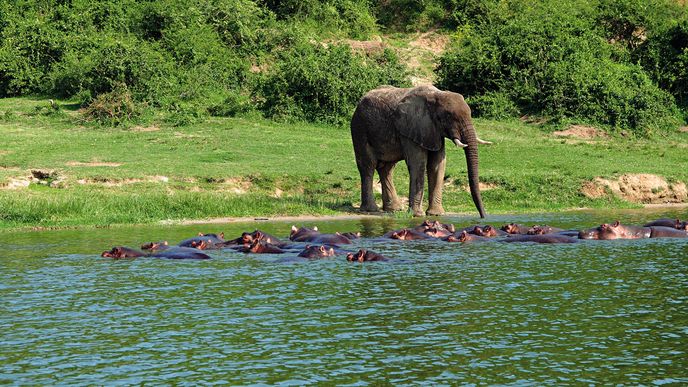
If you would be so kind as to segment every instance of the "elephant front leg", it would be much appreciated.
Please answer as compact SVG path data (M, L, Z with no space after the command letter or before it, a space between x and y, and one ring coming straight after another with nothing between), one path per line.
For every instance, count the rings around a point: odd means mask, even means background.
M378 212L379 210L378 206L376 205L373 191L373 187L374 169L372 165L360 165L359 163L358 167L360 175L361 181L361 200L360 211L365 212Z
M382 189L383 211L391 212L398 211L402 209L401 203L398 198L393 181L393 173L396 163L394 162L380 162L377 169L380 178Z
M427 161L425 157L420 158L415 158L410 160L406 160L409 172L410 179L409 196L409 209L413 214L413 216L420 217L425 215L421 209L423 199L426 164Z
M428 156L427 172L428 176L429 194L429 205L426 214L434 216L444 214L445 212L442 205L442 195L444 180L446 163L445 150L443 147L442 149L436 152L430 152Z

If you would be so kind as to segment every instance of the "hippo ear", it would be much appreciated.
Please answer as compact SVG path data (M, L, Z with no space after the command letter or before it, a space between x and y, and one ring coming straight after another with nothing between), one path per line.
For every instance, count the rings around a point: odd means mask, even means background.
M314 231L318 231L318 227L316 226L314 226L313 229Z
M319 248L319 249L321 252L325 252L326 250L324 245L321 245Z
M166 241L163 241L162 245L167 246L168 246L168 241L164 240Z
M295 225L292 225L291 229L291 233L292 235L298 231L298 230Z
M619 220L616 220L612 225L612 227L617 228L615 227L619 227L620 223Z
M453 233L455 232L455 226L453 224L449 224L447 228L447 230Z
M436 126L432 118L430 109L434 101L434 96L430 95L410 95L403 98L394 112L393 119L395 127L402 136L408 138L421 147L430 151L436 151L440 150L444 142L444 137L442 133Z
M219 235L219 239L224 239L224 232L221 232Z

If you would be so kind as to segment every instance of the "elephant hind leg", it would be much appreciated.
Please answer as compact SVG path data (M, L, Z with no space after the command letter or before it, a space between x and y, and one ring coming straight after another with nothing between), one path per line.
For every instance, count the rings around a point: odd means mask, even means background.
M396 165L396 162L379 162L377 168L382 187L383 211L392 212L402 210L402 205L397 195L393 180L393 171Z

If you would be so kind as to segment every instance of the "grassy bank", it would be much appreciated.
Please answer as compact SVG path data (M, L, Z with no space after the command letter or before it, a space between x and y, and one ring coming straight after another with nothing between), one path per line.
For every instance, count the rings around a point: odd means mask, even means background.
M39 227L93 226L218 217L353 213L359 202L359 182L348 128L308 124L284 124L257 118L213 118L205 122L181 127L159 125L125 128L106 128L79 124L77 114L67 102L57 102L62 108L58 111L50 110L48 100L0 99L0 229ZM514 121L506 122L475 120L480 137L494 141L495 145L480 148L480 180L490 187L482 192L487 213L554 211L578 207L627 207L633 205L608 196L592 200L580 192L582 184L599 176L613 178L625 173L653 173L664 177L669 181L688 181L688 171L685 156L688 133L675 133L667 137L642 140L621 138L578 140L568 140L552 136L546 128ZM474 213L475 209L465 188L466 178L463 151L449 147L444 207L447 211ZM396 170L396 183L402 197L407 195L408 175L402 162ZM29 179L31 169L46 172Z

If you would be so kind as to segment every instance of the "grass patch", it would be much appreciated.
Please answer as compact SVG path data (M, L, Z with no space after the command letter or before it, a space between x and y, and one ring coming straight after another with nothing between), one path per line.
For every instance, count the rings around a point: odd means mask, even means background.
M33 114L37 106L49 106L48 100L22 99L0 99L0 118L0 135L4 139L0 153L0 229L143 223L230 216L262 216L316 214L338 214L352 212L360 200L359 181L348 128L300 123L286 124L255 118L213 118L201 123L177 127L160 123L150 127L112 128L78 124L73 111L64 107L60 115ZM515 121L504 122L475 120L480 137L494 141L495 145L480 147L480 178L491 188L482 192L487 213L556 211L579 207L616 208L634 205L607 197L593 200L581 195L580 186L598 176L613 178L625 173L650 173L663 176L670 181L688 182L688 168L684 168L687 132L649 140L617 137L578 142L553 137L540 127ZM444 199L445 209L450 212L475 212L466 186L466 168L463 152L448 145L447 177ZM28 186L9 188L10 182L27 180L31 169L55 170L52 186L30 181ZM395 173L395 183L402 197L408 194L408 175L404 163L399 163Z

